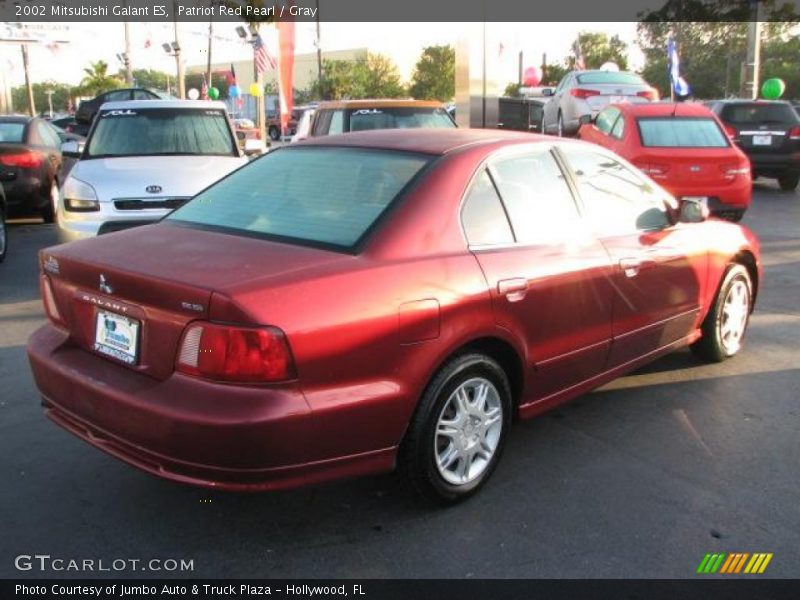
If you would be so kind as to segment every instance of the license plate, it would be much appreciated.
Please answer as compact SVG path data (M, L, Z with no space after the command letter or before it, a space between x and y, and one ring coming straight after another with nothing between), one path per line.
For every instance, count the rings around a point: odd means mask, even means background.
M133 364L137 361L138 342L140 321L105 311L98 311L97 316L94 350L98 352L117 359L127 364Z
M683 196L682 199L692 201L698 202L704 206L708 207L708 197L706 196Z
M754 135L752 139L753 145L757 145L764 146L772 144L772 135Z
M610 96L610 98L609 103L613 104L618 103L624 103L628 101L628 98L625 96Z

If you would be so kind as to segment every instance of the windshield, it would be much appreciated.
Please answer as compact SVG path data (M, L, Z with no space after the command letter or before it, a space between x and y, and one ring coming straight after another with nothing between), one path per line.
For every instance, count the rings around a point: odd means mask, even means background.
M384 108L373 108L355 109L350 111L350 124L349 131L358 131L378 129L433 128L455 128L455 124L445 110L441 108L403 107L388 107Z
M724 121L735 124L742 123L762 123L793 124L798 121L797 115L788 104L776 103L745 103L741 104L732 104L725 107L723 113L723 117Z
M270 153L235 172L199 194L184 206L171 214L168 219L252 235L309 242L313 244L352 248L383 213L401 191L428 162L428 157L407 153L336 147L322 148L286 148Z
M172 155L238 155L224 110L214 109L136 108L129 109L101 110L86 149L86 158L130 156Z
M710 118L676 118L667 117L663 118L637 118L643 146L650 147L686 147L709 148L723 148L729 145L726 136L714 120Z
M598 72L592 72L584 73L577 76L577 80L579 84L612 84L635 85L644 84L644 80L639 76L632 73L624 72L596 71Z
M0 122L0 142L9 142L18 143L22 142L24 133L25 123L19 122Z

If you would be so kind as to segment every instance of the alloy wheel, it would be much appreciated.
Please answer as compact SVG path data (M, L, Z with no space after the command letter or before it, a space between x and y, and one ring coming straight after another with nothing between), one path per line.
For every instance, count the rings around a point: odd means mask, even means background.
M736 279L728 290L718 322L719 332L719 338L726 351L730 354L734 354L739 350L745 331L749 314L750 304L749 290L746 282L742 279Z

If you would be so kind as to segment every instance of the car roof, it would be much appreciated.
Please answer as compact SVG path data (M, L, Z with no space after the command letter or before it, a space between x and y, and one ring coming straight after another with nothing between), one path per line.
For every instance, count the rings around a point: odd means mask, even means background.
M667 116L690 117L708 117L713 114L711 110L702 103L692 102L685 103L665 102L649 102L647 103L616 103L611 105L621 110L624 113L636 116Z
M0 122L13 123L27 123L34 118L26 115L2 115L0 118Z
M160 108L177 109L194 109L201 108L227 110L226 106L223 102L217 101L191 100L163 100L154 99L150 100L136 100L107 102L102 104L103 109L156 109Z
M405 107L443 108L443 103L436 101L428 101L408 99L359 99L357 100L345 100L320 102L317 107L319 109L329 109L342 108L346 109L353 108L388 107L394 108Z
M414 128L410 129L393 129L373 130L310 138L292 145L296 147L305 146L354 147L416 152L425 154L442 155L469 146L483 145L487 146L506 141L518 143L527 142L552 141L552 138L529 133L495 129L443 128Z

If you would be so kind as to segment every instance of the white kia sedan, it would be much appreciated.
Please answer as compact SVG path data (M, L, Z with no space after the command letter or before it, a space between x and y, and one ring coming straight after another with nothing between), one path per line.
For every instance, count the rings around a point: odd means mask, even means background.
M60 241L66 242L129 228L157 221L205 188L248 162L247 153L261 151L248 148L240 152L224 103L186 100L150 100L106 103L101 107L83 148L73 141L62 146L62 153L77 155L79 159L62 185L57 214Z

